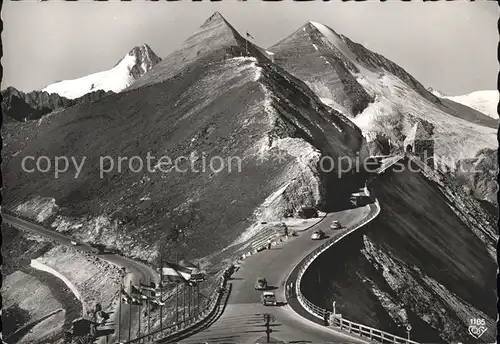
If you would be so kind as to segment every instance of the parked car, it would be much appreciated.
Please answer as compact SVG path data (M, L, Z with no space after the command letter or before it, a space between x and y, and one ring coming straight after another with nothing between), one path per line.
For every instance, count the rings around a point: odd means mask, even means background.
M341 223L340 225L339 221L335 220L333 221L332 222L330 228L333 229L338 229L342 228Z
M277 305L276 297L274 292L268 291L264 291L261 296L261 301L264 306L270 305L275 306Z
M268 285L267 281L265 277L258 277L255 283L255 289L258 290L266 290L268 286Z
M311 239L314 240L320 240L324 238L325 237L325 233L323 231L319 230L318 231L314 231L312 235L311 234Z
M75 246L79 245L78 244L76 241L72 240L71 241L71 245Z

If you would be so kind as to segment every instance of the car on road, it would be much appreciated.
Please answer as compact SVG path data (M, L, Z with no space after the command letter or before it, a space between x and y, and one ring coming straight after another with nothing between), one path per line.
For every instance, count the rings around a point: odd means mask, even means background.
M258 290L266 290L268 286L268 283L266 278L264 277L258 277L255 283L255 289Z
M264 306L270 305L275 306L277 305L276 297L274 292L270 291L264 291L261 296L261 301Z
M333 221L332 222L330 228L333 229L338 229L342 228L342 227L339 221L335 220Z
M71 245L76 246L78 245L78 242L74 241L76 240L71 240Z
M314 240L320 240L324 238L325 237L325 233L321 230L317 230L316 232L315 230L311 236L311 239Z

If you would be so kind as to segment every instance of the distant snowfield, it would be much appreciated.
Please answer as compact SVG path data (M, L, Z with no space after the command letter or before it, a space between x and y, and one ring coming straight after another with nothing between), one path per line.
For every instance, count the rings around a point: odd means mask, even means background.
M126 55L116 66L108 70L92 74L80 78L69 80L64 80L50 85L41 90L50 93L56 93L63 97L70 99L78 98L90 92L93 92L98 90L119 92L131 85L134 80L130 72L136 63L136 56Z
M480 91L476 91L468 94L457 96L445 96L441 94L433 93L440 97L445 98L469 107L474 109L488 116L493 118L498 119L499 117L497 110L497 106L499 101L499 92L496 90L484 90Z

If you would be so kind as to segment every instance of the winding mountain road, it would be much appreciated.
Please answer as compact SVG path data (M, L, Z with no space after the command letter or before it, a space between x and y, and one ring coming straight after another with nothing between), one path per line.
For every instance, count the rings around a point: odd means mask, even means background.
M262 314L269 313L275 317L272 336L288 343L368 343L369 341L354 337L340 331L320 325L296 313L290 305L271 307L262 305L260 301L260 293L254 289L255 279L262 276L266 277L271 286L276 287L275 291L278 301L285 301L285 284L288 279L293 280L297 272L297 267L308 253L321 245L324 241L314 241L310 238L312 231L322 229L329 236L341 237L356 230L359 225L380 209L374 204L368 204L364 206L328 214L326 218L302 233L297 237L287 241L279 246L260 252L245 259L241 267L232 277L232 289L225 309L220 318L207 328L179 342L183 344L208 343L253 343L265 335L264 319ZM378 168L369 179L384 172L399 161L405 154L376 157L378 161ZM330 225L333 220L339 221L344 227L340 230L331 230ZM366 187L360 194L366 195ZM297 300L293 298L290 302Z
M125 268L127 272L124 283L127 289L131 281L138 284L139 280L144 281L150 280L159 283L159 275L150 267L142 263L119 255L108 253L101 254L95 253L90 245L80 243L77 247L71 244L71 239L62 234L44 227L38 224L2 212L3 221L21 230L45 237L62 245L72 247L84 252L94 255L114 265ZM138 316L134 316L138 312L138 307L130 307L126 304L122 304L121 309L121 320L122 322L120 340L128 339L128 326L129 312L132 311L132 329ZM118 321L116 315L118 314L115 310L112 321L116 326ZM113 335L110 342L113 342L115 336ZM105 338L101 338L102 343ZM131 338L135 337L133 333Z
M368 343L360 339L310 321L297 314L289 305L271 307L262 305L260 301L261 292L254 290L254 284L257 277L264 276L272 287L277 287L275 291L278 301L285 301L285 282L290 274L308 253L322 244L324 240L313 241L310 237L314 230L322 229L328 236L340 236L364 220L373 210L373 205L368 205L361 207L332 213L310 229L300 233L298 237L293 238L271 249L260 252L245 259L241 267L232 277L232 290L228 300L226 308L219 319L209 327L179 342L184 344L205 343L253 343L265 335L264 319L262 314L269 313L275 317L275 321L272 325L273 332L272 337L291 343L305 342L326 343ZM333 220L338 220L344 227L340 230L330 230L330 225Z
M339 237L354 230L359 224L372 215L376 208L373 203L364 206L328 214L325 218L307 230L279 245L246 258L230 281L232 288L226 306L220 317L214 323L191 336L178 342L183 344L206 343L254 343L265 335L264 318L265 312L273 315L275 320L272 324L272 336L289 343L368 343L368 341L347 334L329 327L322 326L296 313L289 305L266 307L261 304L260 297L261 293L254 289L255 279L264 275L275 290L278 301L285 301L285 282L296 272L296 268L308 253L312 251L332 236ZM153 269L142 263L115 254L94 254L111 263L126 268L128 272L126 285L130 279L134 282L151 280L157 283L160 277ZM3 213L3 220L20 229L49 238L63 245L71 246L71 239L61 234L25 220ZM399 160L401 155L382 160L378 173L382 173ZM323 240L311 240L310 236L313 231L320 229L327 233L327 238ZM128 319L130 309L127 305L122 305L121 320ZM331 230L330 225L333 220L339 221L344 228L338 230ZM77 249L93 254L92 247L81 243ZM128 324L122 327L121 336L123 342L128 336ZM133 320L136 308L131 309ZM112 338L111 342L117 339Z

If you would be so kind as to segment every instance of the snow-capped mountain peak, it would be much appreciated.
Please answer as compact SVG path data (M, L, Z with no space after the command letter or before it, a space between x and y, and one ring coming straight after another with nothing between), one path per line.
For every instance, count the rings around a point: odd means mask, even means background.
M445 98L460 104L464 105L480 112L490 117L497 119L499 118L497 108L499 101L499 92L496 90L487 90L475 91L471 93L463 95L455 96L449 96L445 95L440 92L433 90L434 94L442 98Z
M129 86L138 78L150 70L155 65L162 60L157 56L147 44L135 47L128 53L112 68L108 70L92 74L76 79L60 81L46 86L42 91L50 93L56 93L63 97L70 99L78 98L90 92L99 90L110 91L117 93L123 90Z

